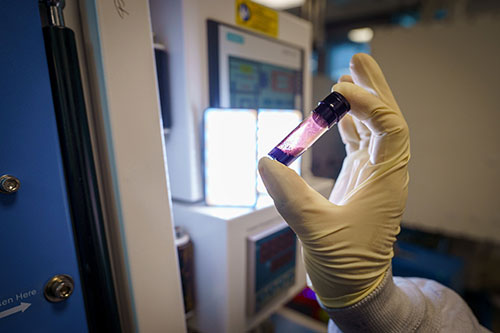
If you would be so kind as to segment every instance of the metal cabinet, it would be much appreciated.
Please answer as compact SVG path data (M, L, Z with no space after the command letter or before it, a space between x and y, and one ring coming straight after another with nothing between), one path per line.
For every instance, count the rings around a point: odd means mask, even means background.
M5 185L0 197L0 332L85 332L89 331L79 268L78 253L75 243L71 214L72 210L69 202L53 99L38 5L37 1L4 2L0 14L0 120L0 176L9 175L19 179L18 189L12 188L12 183Z

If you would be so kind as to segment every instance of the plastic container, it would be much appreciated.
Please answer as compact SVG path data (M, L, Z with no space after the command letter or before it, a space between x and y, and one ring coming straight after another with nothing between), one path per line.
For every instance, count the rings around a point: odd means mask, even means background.
M288 166L304 153L304 152L330 128L338 122L350 109L350 105L346 99L338 92L333 92L322 100L306 119L305 119L289 134L274 148L267 154L272 158L287 166Z

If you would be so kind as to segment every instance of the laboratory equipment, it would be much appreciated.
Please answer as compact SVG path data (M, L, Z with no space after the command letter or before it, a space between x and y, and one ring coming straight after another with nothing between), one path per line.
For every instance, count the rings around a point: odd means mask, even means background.
M256 19L269 26L274 26L276 30L255 29L239 23L237 6L245 2L250 9L257 5L246 1L230 1L218 0L206 2L201 0L183 1L177 0L168 2L151 0L152 23L156 41L168 47L172 115L173 125L165 140L170 184L173 199L185 202L202 202L204 195L202 130L203 111L208 108L281 109L309 110L311 83L309 60L311 52L310 23L287 13L277 12L262 6L255 10L246 23L251 24ZM305 166L306 171L311 167Z
M99 330L118 331L119 317L113 317L104 322L101 316L114 313L116 306L108 296L113 295L113 288L89 295L92 287L107 287L109 268L104 257L98 257L106 246L91 232L96 230L95 215L90 216L86 213L99 213L90 206L93 185L91 165L82 165L76 170L68 170L68 146L73 144L76 152L81 153L81 142L73 140L85 138L89 134L80 127L78 133L68 137L68 132L61 129L61 118L81 109L77 97L61 105L61 100L69 95L79 97L75 86L59 86L52 76L66 64L71 68L66 74L77 87L80 81L76 63L72 32L62 24L62 8L47 8L44 3L39 5L43 10L52 11L54 21L44 22L43 31L38 1L3 2L0 14L0 29L5 32L0 35L0 42L4 51L0 53L0 88L2 95L0 106L4 127L0 133L0 251L2 255L2 273L0 277L0 332L31 332L36 331L57 332ZM44 297L47 282L60 273L72 277L71 284L55 284L54 297L61 297L61 303L55 304ZM88 172L89 177L76 184L71 182L81 169ZM86 236L85 245L81 243L82 227L93 236ZM70 191L81 190L78 202ZM49 7L57 7L60 1L50 1ZM86 226L78 225L84 217L88 218ZM86 161L88 156L71 156ZM80 220L71 214L82 213ZM46 52L54 57L45 57Z
M64 1L46 1L47 15L41 15L47 60L58 130L65 179L72 223L78 251L83 291L86 304L96 310L87 312L91 329L120 330L120 328L107 241L105 237L104 224L90 135L75 36L73 31L65 26L63 15ZM47 23L42 19L48 17ZM100 294L94 291L101 290Z
M281 223L262 232L252 235L247 238L247 252L248 258L247 267L248 271L247 278L247 313L252 314L261 310L281 293L292 287L295 281L296 253L297 248L296 243L296 236L286 223Z
M258 159L266 155L283 134L288 132L299 124L302 119L302 112L297 110L265 109L256 110L252 109L220 108L210 108L205 111L203 126L203 160L205 203L209 205L230 206L255 206L258 194L267 193L261 178L255 170ZM300 163L295 163L292 168L300 175Z
M0 26L5 33L0 36L1 46L9 51L0 53L0 86L3 93L0 108L5 126L0 133L1 176L0 183L0 249L3 254L0 281L0 332L82 332L94 331L117 332L124 331L186 331L167 182L153 53L149 6L148 0L133 1L125 11L116 11L126 3L91 1L68 1L62 18L63 1L23 1L6 3L0 15ZM130 17L121 18L125 12L134 14ZM46 4L52 7L40 15Z
M206 176L207 163L214 166L218 159L205 150L204 143L215 140L212 136L206 140L201 140L205 110L219 108L253 110L266 115L282 110L287 125L284 131L291 131L302 120L302 110L310 110L310 83L309 60L311 52L311 24L289 13L277 12L249 1L202 0L180 1L151 0L151 10L153 30L157 42L167 46L170 62L170 73L173 126L165 140L170 184L173 198L173 215L176 226L181 226L189 233L194 245L196 305L193 315L188 321L188 326L201 332L242 332L251 330L278 309L305 286L305 273L299 247L295 248L295 260L291 259L289 269L294 271L294 278L282 284L282 289L272 287L273 277L269 281L269 290L275 290L265 302L254 300L261 305L248 312L248 303L256 294L248 294L248 273L250 269L248 239L256 234L267 233L278 225L283 226L283 221L267 196L261 196L254 207L235 207L207 206L203 200L205 192L209 187ZM309 182L325 195L331 190L332 182L322 179ZM238 9L246 4L252 13L243 23ZM238 165L240 169L251 168L246 172L255 175L257 162L252 165ZM256 136L269 139L270 126ZM220 196L205 196L206 203L213 203L216 197L223 203ZM220 126L224 121L211 122L221 131L227 131ZM222 186L218 186L218 192L224 191L228 181ZM303 174L311 167L304 163ZM269 149L277 142L274 139Z
M273 234L281 232L286 225L273 206L268 203L258 201L258 209L238 207L216 207L199 204L175 203L173 212L176 223L189 233L194 245L196 305L193 317L188 320L188 326L201 332L243 332L251 330L282 306L305 286L305 272L299 247L295 247L294 251L283 264L287 268L283 271L268 272L263 285L259 283L259 289L252 288L253 292L248 290L252 278L262 271L255 269L264 267L258 261L255 265L248 259L257 255L249 246L249 242L260 234L272 236L261 243L274 243L276 252L290 255L287 251L294 246L290 244L276 248ZM256 299L258 291L263 291L267 286L270 294L265 301L261 300L257 309L249 306ZM286 276L290 279L279 288L279 279ZM280 258L267 258L266 263L271 263L273 259ZM277 284L274 288L272 282Z
M243 31L230 25L209 20L207 22L209 70L210 102L211 106L250 108L303 109L303 72L303 49L287 44L281 41L271 40L247 31Z
M254 206L257 199L256 185L257 181L257 174L255 170L257 151L257 111L250 109L228 109L210 108L205 111L204 120L204 146L203 153L205 188L205 203L209 205L236 206Z
M151 24L150 2L146 0L105 2L92 0L79 2L70 1L67 6L72 6L72 24L76 24L75 32L81 32L78 45L82 45L85 55L81 60L86 71L82 71L88 82L86 93L92 106L89 117L93 122L95 156L99 170L102 199L106 212L106 235L110 242L117 301L122 326L137 331L163 331L182 332L186 330L180 278L171 209L172 208L167 176L159 99Z
M322 135L332 126L338 122L349 110L350 106L347 100L341 94L333 92L322 100L304 121L300 124L289 134L274 148L269 152L269 156L287 166L294 162L300 156Z

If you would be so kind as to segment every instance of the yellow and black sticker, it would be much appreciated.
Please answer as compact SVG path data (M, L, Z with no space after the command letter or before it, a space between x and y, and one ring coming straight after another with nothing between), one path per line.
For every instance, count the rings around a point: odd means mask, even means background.
M267 35L276 38L278 37L278 12L262 5L253 2L248 0L236 0L236 24Z

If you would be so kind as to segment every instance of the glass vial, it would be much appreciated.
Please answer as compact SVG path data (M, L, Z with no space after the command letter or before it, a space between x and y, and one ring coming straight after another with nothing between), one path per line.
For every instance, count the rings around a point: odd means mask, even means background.
M350 105L346 99L339 92L333 92L322 100L306 119L304 120L289 134L274 148L267 154L272 158L287 166L288 166L298 158L322 135L342 118L350 109Z

